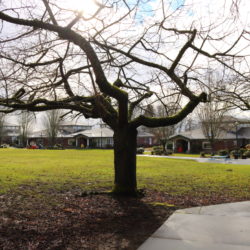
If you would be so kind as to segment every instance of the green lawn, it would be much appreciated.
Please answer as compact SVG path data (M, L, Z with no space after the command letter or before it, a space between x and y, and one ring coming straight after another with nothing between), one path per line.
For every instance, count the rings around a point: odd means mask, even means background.
M69 190L72 188L77 188L86 190L93 189L111 189L113 181L113 150L38 150L16 149L0 149L0 194L10 190L15 191L21 186L28 185L34 186L34 190L46 189ZM242 165L207 163L200 163L190 160L180 160L160 158L138 157L138 184L139 188L147 188L166 192L172 195L194 194L199 195L217 192L239 197L250 197L250 166Z
M185 157L200 157L200 155L198 154L189 154L179 153L175 153L173 154L172 155L172 156Z
M168 155L170 156L185 157L196 157L194 158L200 157L200 154L192 154L178 153L173 153L172 155ZM144 154L149 155L151 155L151 151L144 151ZM205 156L210 157L210 155L208 154Z

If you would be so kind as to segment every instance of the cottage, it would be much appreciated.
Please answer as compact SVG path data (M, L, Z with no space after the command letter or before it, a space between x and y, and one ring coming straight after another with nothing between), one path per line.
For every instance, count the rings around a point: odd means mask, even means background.
M74 137L76 141L76 147L80 147L97 148L112 148L114 144L113 137L114 131L107 127L101 127L99 128L94 128L90 130L87 130L73 134L72 134ZM141 147L145 147L152 146L153 140L153 135L149 133L141 131L138 131L137 141L137 145Z
M113 140L113 130L106 126L100 126L102 127L88 129L69 134L65 130L61 130L57 133L56 143L61 144L65 148L113 148L114 143ZM29 137L28 142L29 145L38 145L40 144L46 147L50 145L46 130L41 130L32 133ZM137 144L141 147L145 147L152 146L153 142L153 135L149 133L143 131L139 131L137 138Z
M189 131L181 132L170 137L170 139L173 143L173 148L174 152L193 153L200 153L200 151L211 152L211 146L208 140L204 135L201 128L197 128ZM250 125L248 128L244 125L239 125L236 130L232 131L222 131L219 135L215 140L214 148L213 150L217 151L222 149L226 149L231 150L237 148L242 147L250 143Z

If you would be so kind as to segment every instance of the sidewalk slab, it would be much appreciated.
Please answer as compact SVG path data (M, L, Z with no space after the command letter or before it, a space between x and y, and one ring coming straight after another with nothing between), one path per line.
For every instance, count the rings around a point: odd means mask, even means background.
M225 204L213 205L201 207L195 207L186 209L178 210L174 213L194 214L213 215L228 216L230 215L235 217L236 216L250 217L250 203L249 201L245 201L243 202L229 203Z
M167 239L155 238L151 237L137 250L250 250L249 246L236 245L220 244L208 243L204 244L203 242L199 242L184 240L186 241L180 240L175 240Z
M155 232L151 237L185 240L197 241L219 243L245 245L250 245L250 217L238 217L207 215L185 214L176 213Z
M176 211L146 242L138 249L141 250L218 250L250 250L250 201L245 202L231 203L218 205L185 209Z

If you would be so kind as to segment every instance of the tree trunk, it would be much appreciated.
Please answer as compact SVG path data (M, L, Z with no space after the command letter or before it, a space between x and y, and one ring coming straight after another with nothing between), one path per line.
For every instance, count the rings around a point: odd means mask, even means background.
M137 130L133 128L133 129L127 127L123 127L118 129L114 131L114 158L115 176L114 187L113 192L118 194L125 195L136 195L137 191L136 172L136 158L137 136Z
M214 151L215 147L215 142L214 138L210 138L209 143L210 141L211 151L211 155L214 155L215 153L215 149Z

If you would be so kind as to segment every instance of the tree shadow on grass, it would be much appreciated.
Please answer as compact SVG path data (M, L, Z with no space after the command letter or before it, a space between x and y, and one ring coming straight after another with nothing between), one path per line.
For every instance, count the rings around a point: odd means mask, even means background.
M116 218L115 217L111 218L117 220L116 224L120 231L118 235L119 236L117 240L115 245L116 249L120 249L124 246L124 249L136 249L158 229L172 212L170 209L168 210L164 207L151 205L144 202L143 199L138 198L134 198L113 196L113 200L114 198L118 204L118 206L125 216Z
M106 194L96 194L83 197L78 196L64 197L60 201L56 206L49 206L46 204L38 204L30 198L13 206L9 206L2 215L0 223L0 248L5 249L98 249L102 250L109 249L137 249L166 219L172 212L172 210L164 207L149 205L139 198L119 197Z

